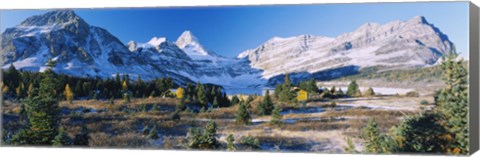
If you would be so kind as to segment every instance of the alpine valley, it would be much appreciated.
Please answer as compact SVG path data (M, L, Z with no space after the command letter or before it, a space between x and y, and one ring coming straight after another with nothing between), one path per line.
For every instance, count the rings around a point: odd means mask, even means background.
M361 73L362 69L373 67L381 67L382 71L429 67L437 64L442 55L448 55L454 51L454 46L447 36L422 16L418 16L406 21L393 21L382 25L374 23L367 23L352 32L345 33L333 38L329 37L312 35L302 35L284 38L274 37L257 47L240 53L236 58L228 58L220 55L202 45L199 40L189 31L183 32L175 42L162 37L153 37L146 43L131 41L125 44L105 29L90 25L71 10L57 10L40 15L29 17L18 25L12 28L8 28L2 33L0 41L0 49L4 60L2 68L6 69L12 64L18 69L30 71L44 71L48 60L52 59L57 62L53 69L56 73L60 73L78 77L96 77L105 78L120 74L139 75L146 80L165 77L171 77L176 82L184 85L188 82L210 83L232 88L271 87L283 81L284 75L288 72L294 83L307 79L328 80Z

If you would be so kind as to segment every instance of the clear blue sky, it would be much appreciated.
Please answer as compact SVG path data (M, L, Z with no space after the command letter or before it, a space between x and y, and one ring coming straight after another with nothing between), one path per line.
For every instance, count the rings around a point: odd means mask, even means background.
M86 20L89 24L105 28L125 43L131 40L139 42L146 42L154 36L163 37L173 41L185 30L190 30L200 41L205 46L219 54L232 58L242 51L256 47L274 36L285 37L307 34L335 37L343 33L350 32L367 22L374 22L382 24L395 20L407 20L418 15L425 16L428 22L432 23L448 36L451 41L456 45L457 49L463 56L468 57L468 2L423 2L421 3L389 3L343 4L293 5L269 6L246 6L212 7L153 8L131 9L83 9L75 10L77 14ZM2 10L0 14L0 25L2 33L7 27L12 27L18 24L27 17L47 12L47 10Z

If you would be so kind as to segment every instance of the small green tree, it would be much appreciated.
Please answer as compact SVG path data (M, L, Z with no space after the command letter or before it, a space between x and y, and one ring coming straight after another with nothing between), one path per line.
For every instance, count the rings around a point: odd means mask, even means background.
M150 131L148 135L148 138L151 139L155 140L159 139L158 133L156 129L156 126L154 126Z
M142 130L143 135L147 135L146 136L150 133L150 129L149 129L148 125L145 125L143 129Z
M283 115L281 115L281 110L282 110L279 106L275 106L274 110L273 110L270 122L271 125L279 125L283 123L282 119L283 117Z
M349 84L346 94L347 95L353 97L355 97L362 94L358 94L361 93L359 89L359 87L355 80L353 81Z
M374 96L375 94L374 90L372 89L374 88L369 87L365 93L365 96Z
M388 146L385 145L385 137L381 134L376 122L372 119L368 122L368 123L366 127L363 128L363 132L362 137L365 141L364 146L365 147L364 150L368 153L387 153L388 151Z
M199 103L200 104L203 106L207 106L208 104L208 100L207 95L206 95L204 86L200 84L197 91L197 100Z
M188 140L188 145L190 148L199 149L213 149L218 147L219 146L219 142L216 138L216 124L212 121L210 121L203 129L197 128L191 128L187 136Z
M227 150L230 151L235 151L236 149L235 145L234 144L234 138L232 134L230 134L228 135L226 141L227 139Z
M13 144L22 145L52 145L52 142L58 134L58 130L60 122L60 109L58 105L57 94L55 88L55 78L53 72L50 67L43 73L43 77L40 83L40 87L32 89L31 93L25 101L26 107L26 112L28 117L29 123L29 127L21 131L13 137L12 142Z
M274 105L270 97L269 89L268 91L267 89L265 96L263 98L261 103L257 106L257 110L260 115L271 115L272 111L274 107Z
M344 147L344 151L347 153L358 153L358 151L356 149L354 144L350 138L347 138L347 145L348 146Z
M435 104L437 104L439 113L441 114L445 123L445 127L450 134L454 137L450 145L452 152L460 154L465 154L469 152L469 131L468 118L469 114L468 109L469 109L468 104L468 85L468 70L463 63L463 60L456 61L457 54L454 53L446 58L442 57L444 61L443 61L441 65L443 72L442 79L445 83L446 87L439 92L436 96L436 100Z
M59 133L57 136L56 135L53 141L52 140L53 146L69 146L73 144L73 141L72 140L68 135L63 128L60 128Z
M239 103L240 102L239 98L235 95L232 97L231 104L234 105L235 105Z
M251 119L250 114L249 114L245 103L248 103L246 102L241 102L239 107L236 113L236 121L238 124L242 124L247 125L251 124Z

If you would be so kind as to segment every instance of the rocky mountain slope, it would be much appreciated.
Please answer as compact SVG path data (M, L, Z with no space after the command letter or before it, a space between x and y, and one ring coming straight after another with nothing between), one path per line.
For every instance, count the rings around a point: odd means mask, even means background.
M334 38L310 35L303 35L285 38L274 37L258 47L241 53L237 58L226 58L203 46L197 38L189 31L183 32L176 41L170 41L162 37L154 37L145 43L131 41L125 45L117 38L106 30L89 24L70 10L57 10L40 15L30 17L15 27L6 29L1 35L0 42L0 48L4 62L2 68L8 68L11 64L20 69L34 71L44 71L46 62L50 59L58 61L53 71L79 77L97 77L104 78L113 76L117 73L131 75L134 79L138 74L145 80L156 78L171 77L178 83L183 84L198 81L205 83L212 83L234 88L270 86L282 81L284 73L290 73L294 81L314 78L322 80L340 77L358 73L360 68L380 66L387 70L402 68L423 67L434 65L441 56L452 52L454 46L440 30L427 22L424 17L419 16L407 21L395 21L383 25L372 23L367 23L353 32L343 34Z

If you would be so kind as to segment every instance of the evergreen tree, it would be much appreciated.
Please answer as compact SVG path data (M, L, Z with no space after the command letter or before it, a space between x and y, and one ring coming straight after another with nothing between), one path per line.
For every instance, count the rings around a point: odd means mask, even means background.
M56 95L54 87L55 87L55 82L51 68L49 68L43 73L43 78L38 89L33 89L31 94L25 101L26 106L26 110L29 121L29 127L19 132L12 140L15 144L42 145L52 145L52 142L58 134L58 130L60 121L60 109L58 105L57 95Z
M56 135L53 141L52 140L53 146L69 146L73 144L73 141L72 140L68 135L63 128L60 128L59 132L57 136Z
M340 89L336 92L336 96L343 97L345 94L341 88L338 88Z
M188 138L188 145L190 148L205 149L213 149L218 147L219 143L216 138L216 124L212 121L210 121L203 129L195 128L191 128L187 136Z
M375 94L374 90L370 87L369 87L365 93L365 96L374 96Z
M239 107L236 113L236 121L237 123L246 125L251 124L251 118L249 113L248 112L247 107L245 103L246 102L241 102ZM246 103L248 103L247 101Z
M272 101L271 100L269 90L267 90L265 96L263 98L261 103L259 104L258 109L257 109L260 115L269 115L271 114L273 109L274 109L274 105Z
M207 96L205 92L205 89L203 85L199 85L197 92L197 100L199 103L200 104L205 107L206 106L208 105L208 101Z
M364 146L365 147L365 151L369 153L387 153L388 151L387 149L388 147L384 141L385 137L382 135L381 134L376 122L372 119L368 122L368 123L366 127L363 128L363 132L362 137L365 141Z
M75 87L75 92L73 93L76 93L77 97L79 96L83 96L82 86L83 82L81 81L77 81L77 83Z
M149 135L148 136L149 139L157 140L159 138L158 133L156 129L156 126L154 126L150 131Z
M463 60L456 61L456 57L455 53L446 58L442 57L444 61L442 62L441 67L443 71L442 80L444 80L446 87L440 91L436 97L436 103L439 111L443 118L445 123L445 127L448 131L454 137L450 147L454 153L465 154L469 152L469 140L468 109L468 72L467 68L463 64Z
M216 138L216 131L217 127L215 123L213 122L215 121L210 121L207 126L206 129L206 138L205 136L208 145L210 145L214 147L214 148L218 146L219 144Z
M279 125L283 123L282 119L283 117L283 115L281 115L281 110L282 110L279 106L275 106L275 108L273 110L270 122L270 124L275 125Z
M337 94L337 90L335 86L333 86L330 91L330 93L334 96L338 95Z
M255 98L251 95L250 94L247 98L247 103L251 103L254 99Z
M347 145L348 146L344 147L344 151L347 153L358 153L356 149L354 144L350 138L347 138Z
M218 108L219 106L219 104L218 97L215 97L213 102L212 105L214 108Z
M235 151L236 149L235 145L234 144L234 138L232 134L229 134L227 137L227 150L230 151Z
M143 135L147 136L150 132L150 130L148 126L149 125L145 125L143 129L142 130Z
M232 97L231 104L233 105L238 104L240 102L239 98L235 95Z
M66 84L65 88L64 93L66 100L70 102L71 103L72 103L74 96L73 92L71 90L69 84Z
M347 95L352 97L357 96L358 96L360 92L359 87L355 80L353 81L349 84L346 94Z

